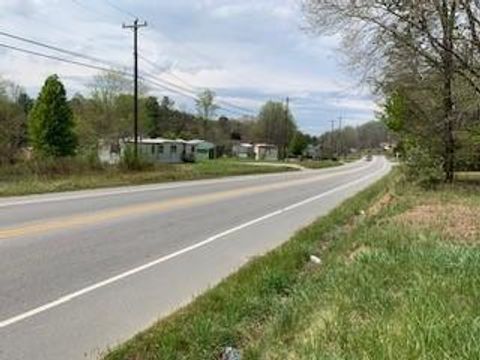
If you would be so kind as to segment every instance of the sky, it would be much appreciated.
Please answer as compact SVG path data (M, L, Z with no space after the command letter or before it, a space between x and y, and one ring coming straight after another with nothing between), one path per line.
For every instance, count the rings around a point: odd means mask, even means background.
M300 129L314 136L331 129L331 121L343 117L343 125L358 125L374 118L375 104L366 86L361 86L358 81L342 67L338 52L340 42L337 37L317 37L307 31L299 0L0 0L0 32L6 32L91 56L125 69L132 69L132 31L122 28L122 23L131 23L135 16L149 25L139 30L140 70L149 76L168 81L196 93L206 88L214 90L220 100L244 108L241 113L256 114L267 100L284 101L287 96L291 99L290 106ZM0 47L0 77L13 81L24 87L33 97L37 94L46 77L53 73L59 74L70 96L79 93L88 94L90 84L98 71L24 54ZM157 96L170 95L181 109L193 111L193 100L157 87L150 87L150 93ZM73 59L74 58L0 35L0 43ZM233 115L220 109L218 115Z

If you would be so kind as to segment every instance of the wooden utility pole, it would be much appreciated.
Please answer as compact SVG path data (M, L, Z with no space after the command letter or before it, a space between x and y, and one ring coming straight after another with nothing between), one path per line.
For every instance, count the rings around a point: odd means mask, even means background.
M342 130L342 126L343 118L341 115L338 120L339 120L339 130L338 139L339 155L342 156L343 154L343 145Z
M331 152L331 156L333 159L336 147L334 135L335 127L335 120L331 120L331 127L330 140Z
M139 23L139 19L135 19L132 25L127 25L123 24L123 29L132 29L134 36L134 97L134 154L136 160L138 157L138 29L147 26L147 22Z
M285 143L282 156L285 158L287 157L288 147L288 139L289 119L289 111L290 99L287 95L286 99L285 114L284 133L285 138L284 139L284 143Z

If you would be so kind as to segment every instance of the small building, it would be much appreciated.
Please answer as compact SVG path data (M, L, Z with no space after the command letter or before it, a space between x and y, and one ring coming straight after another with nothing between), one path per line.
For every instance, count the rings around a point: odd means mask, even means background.
M158 138L152 139L146 138L138 139L138 153L145 159L153 162L166 163L171 163L194 162L194 156L195 146L181 139L170 139ZM128 139L122 143L122 154L128 146L134 146L134 139Z
M254 147L252 144L246 143L237 143L239 144L234 144L232 148L232 155L242 159L254 158Z
M215 144L212 143L204 140L196 139L198 140L193 140L186 142L189 144L193 146L194 148L194 157L196 161L199 161L215 159L217 157L216 148Z
M255 160L260 161L277 161L279 157L279 153L278 148L276 145L268 144L256 144L254 147Z

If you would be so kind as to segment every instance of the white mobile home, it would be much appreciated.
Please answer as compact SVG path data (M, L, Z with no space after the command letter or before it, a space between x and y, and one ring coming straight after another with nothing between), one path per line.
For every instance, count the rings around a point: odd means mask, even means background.
M250 158L254 156L254 147L252 144L246 143L240 143L233 145L232 152L233 155L239 158L246 159L246 158Z
M168 163L179 163L187 161L194 161L194 154L195 146L181 139L162 139L164 138L148 139L138 139L138 150L140 155L153 162ZM133 139L126 140L122 150L124 151L127 146L133 146L134 142Z
M278 148L276 145L268 144L257 144L254 146L255 160L260 161L277 161L279 156Z

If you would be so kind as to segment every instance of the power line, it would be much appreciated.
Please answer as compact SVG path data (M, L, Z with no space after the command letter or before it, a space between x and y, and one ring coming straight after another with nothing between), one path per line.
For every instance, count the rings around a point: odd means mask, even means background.
M98 17L99 13L104 15L105 16L110 16L110 14L106 14L108 13L102 11L94 10L90 7L84 4L77 0L70 0L78 6L85 10L89 12L94 13L95 13Z
M114 3L109 0L105 0L105 3L110 7L123 14L133 18L135 19L139 17L138 16L132 12L121 7Z
M180 88L184 91L189 91L198 92L199 90L198 88L188 83L184 80L174 74L170 72L169 74L185 85L191 89L187 89L170 81L163 79L161 80L172 86ZM113 3L109 0L105 0L107 4L112 8L121 13L136 18L138 17L134 13L119 6ZM256 111L234 104L225 100L217 100L217 102L220 102L227 106L249 113L256 113ZM157 65L151 61L140 55L139 56L141 59L155 67L157 67ZM86 59L87 57L81 54L68 51L62 51L69 54L76 56L81 56ZM77 0L71 0L75 3L85 9L93 11L82 4ZM88 57L88 59L92 61L106 63L102 60L91 57ZM208 58L203 54L196 52L197 54L204 58ZM146 73L146 75L160 79L152 74ZM51 49L58 51L63 49L51 47ZM109 66L119 67L119 65L114 64L110 63ZM190 51L195 52L194 49L190 48ZM212 60L209 57L208 60Z
M110 7L114 9L118 12L128 16L130 16L136 19L138 16L132 12L126 9L121 7L110 0L105 0L106 4ZM255 113L256 111L242 107L224 100L221 100L222 103L226 105L240 110L249 113ZM184 47L188 47L192 53L196 53L198 57L202 57L207 60L211 62L213 61L212 58L206 56L206 55L199 52L189 46L184 45ZM198 88L189 84L182 79L178 77L175 74L169 73L174 77L188 87L193 88L187 91L193 91L198 92ZM83 4L82 4L77 0L71 0L75 3L85 9L93 11L94 10L89 9ZM149 62L153 64L151 61L140 56L144 61ZM178 87L182 87L165 80L164 80L172 85ZM153 76L152 73L148 75Z
M171 71L170 70L167 74L175 78L193 91L197 92L198 88L187 82L178 76L176 75ZM153 68L161 73L165 73L166 71L167 70L163 69L157 64L141 55L139 55L139 57Z
M140 79L154 87L164 90L167 90L176 94L189 98L193 100L198 100L197 96L194 94L189 93L191 92L184 92L180 90L170 87L167 85L158 82L149 78L147 78L140 76ZM239 115L245 115L245 112L242 112L234 109L230 109L224 106L219 106L221 110L223 110L232 114Z
M45 48L76 57L82 58L88 60L109 65L109 66L120 67L119 65L92 56L77 52L65 49L52 45L46 43L31 39L21 36L9 33L4 31L0 31L0 35L34 45L36 46Z
M172 82L145 72L144 74L151 77L155 78L159 81L164 83L165 85L170 87L174 87L182 91L190 93L194 93L195 99L197 94L190 89L187 88L176 84ZM218 100L217 102L224 105L228 107L234 108L240 111L242 111L248 113L254 113L256 112L251 109L250 109L236 105L227 101L223 100Z
M101 66L57 56L39 52L6 44L0 44L0 46L12 50L61 62L75 65L97 70L116 73L125 76L131 77L133 74L123 70L115 69L123 67L117 64L95 57L62 48L36 40L17 35L3 31L0 31L0 35L13 39L58 52L75 57L102 64ZM183 92L192 93L192 90L181 86L172 82L158 77L149 73L145 73L144 75L165 83L161 85L166 89L173 92L171 87L173 87L181 91L181 94L185 96ZM254 111L231 103L223 100L217 101L222 105L222 109L226 110L230 107L246 113L254 113ZM153 62L142 56L143 60L152 64ZM196 94L188 96L197 99Z
M2 43L0 43L0 47L6 48L12 50L36 56L53 60L61 62L75 65L80 66L87 68L108 72L114 72L120 74L124 76L132 76L132 74L125 71L120 71L105 67L101 66L94 65L78 61L64 58L58 56L46 54L31 50L25 49L10 45Z

